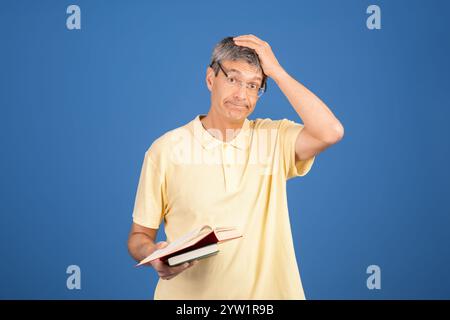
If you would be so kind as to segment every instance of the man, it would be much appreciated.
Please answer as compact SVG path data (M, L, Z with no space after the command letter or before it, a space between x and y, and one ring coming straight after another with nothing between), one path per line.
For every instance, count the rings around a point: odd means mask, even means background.
M286 196L286 180L298 176L304 176L310 170L316 155L342 139L344 132L343 126L321 100L293 78L281 67L268 43L253 35L244 35L233 38L225 38L214 48L211 63L206 72L206 84L211 93L211 105L207 115L199 115L189 123L167 133L155 141L146 152L137 191L128 245L131 256L139 261L158 249L166 246L167 242L155 243L157 230L163 220L168 243L205 223L215 227L236 226L243 232L243 238L221 244L217 255L180 266L170 267L159 260L150 263L160 277L155 293L154 299L305 299L293 246ZM303 121L303 125L286 119L280 120L262 119L250 120L246 119L253 111L259 98L266 89L267 76L274 80Z

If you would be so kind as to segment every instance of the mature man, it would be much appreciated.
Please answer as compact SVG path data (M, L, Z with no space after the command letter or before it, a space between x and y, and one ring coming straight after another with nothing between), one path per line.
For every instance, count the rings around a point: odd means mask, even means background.
M291 233L286 195L286 179L308 174L316 155L342 139L344 132L343 126L321 100L287 73L278 62L268 43L253 35L224 38L214 49L210 65L206 72L206 84L211 93L211 105L207 115L198 115L190 122L163 135L152 144L145 155L137 191L128 246L131 256L139 261L157 249L166 246L167 242L155 243L157 230L163 220L168 243L204 224L215 226L236 226L243 232L243 238L222 244L218 255L180 266L170 267L159 260L150 263L160 277L155 293L154 299L305 299L296 259ZM290 120L247 119L254 109L259 98L266 89L267 76L275 81L303 121L303 125Z

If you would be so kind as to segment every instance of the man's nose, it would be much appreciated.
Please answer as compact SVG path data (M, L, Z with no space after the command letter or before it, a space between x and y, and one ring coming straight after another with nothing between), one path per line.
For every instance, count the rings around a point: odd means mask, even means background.
M247 96L246 87L243 85L237 85L235 91L235 96L240 98L242 100L246 100Z

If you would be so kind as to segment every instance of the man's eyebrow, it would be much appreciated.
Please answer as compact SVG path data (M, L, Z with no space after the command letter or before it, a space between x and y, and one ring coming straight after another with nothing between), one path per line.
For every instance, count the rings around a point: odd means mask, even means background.
M234 72L239 74L242 75L242 72L236 69L232 69L234 68L230 69L229 68L228 73ZM251 80L260 80L261 82L262 78L259 76L256 76L250 79Z

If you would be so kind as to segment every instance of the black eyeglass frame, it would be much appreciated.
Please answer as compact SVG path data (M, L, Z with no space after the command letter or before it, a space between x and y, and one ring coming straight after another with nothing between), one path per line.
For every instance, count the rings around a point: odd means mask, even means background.
M259 99L267 90L267 77L266 77L263 72L263 78L261 87L258 89L258 93L257 95ZM209 66L214 69L214 64L216 64L218 65L220 70L224 73L224 74L228 79L228 75L227 73L224 69L219 61L213 61ZM215 71L215 75L217 76L218 75L218 71Z

